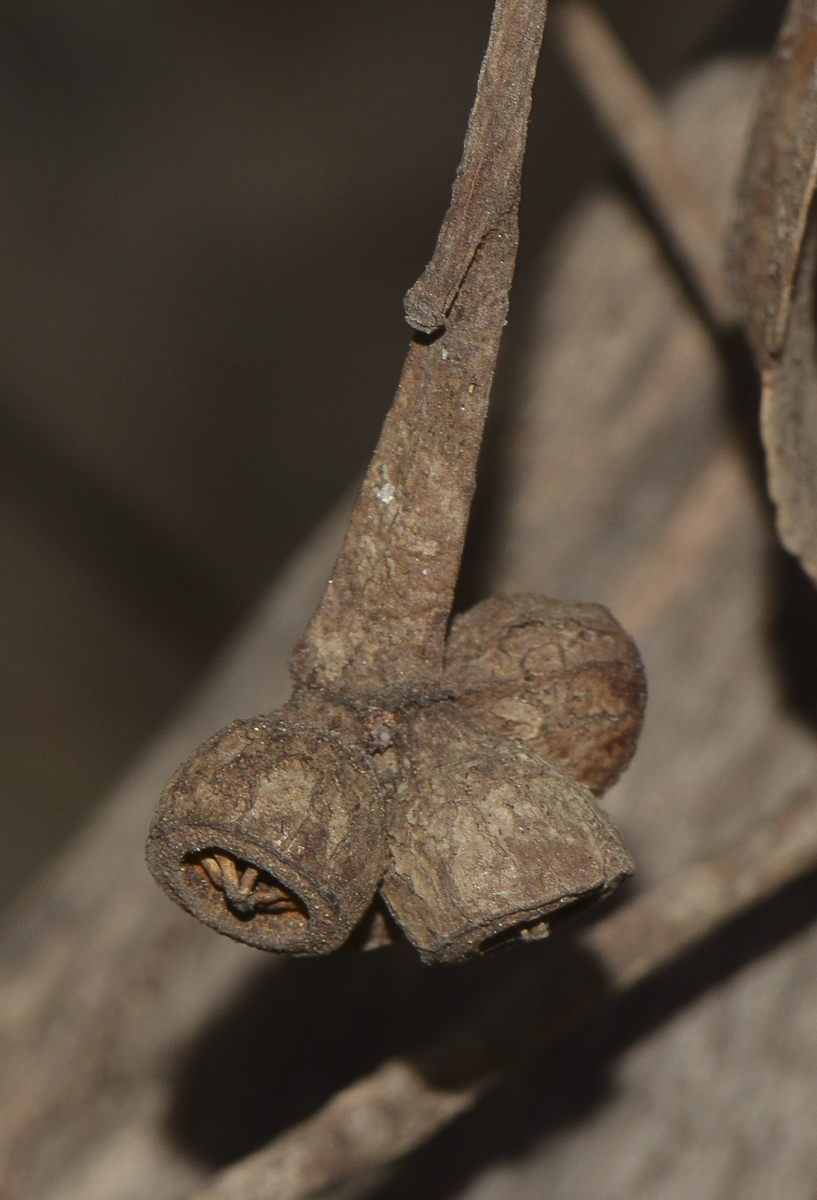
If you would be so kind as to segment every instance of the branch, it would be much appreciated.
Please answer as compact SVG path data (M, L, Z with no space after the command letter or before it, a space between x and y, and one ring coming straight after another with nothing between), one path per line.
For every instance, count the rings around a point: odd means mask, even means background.
M344 545L326 592L299 645L293 666L297 679L326 688L333 694L382 698L402 694L439 693L445 640L475 483L477 463L496 358L507 312L518 242L517 213L531 96L545 23L546 0L498 0L451 203L443 223L433 259L405 301L411 324L423 331L446 330L438 339L414 338L398 389L358 498Z
M729 852L685 870L599 921L573 939L580 956L580 969L562 975L549 954L488 997L472 1019L408 1059L390 1060L369 1076L338 1093L320 1112L220 1175L213 1184L195 1194L195 1200L305 1200L381 1168L424 1143L470 1107L511 1069L542 1051L613 998L619 996L739 914L817 866L817 791L798 795L779 816L758 825Z
M503 571L494 588L598 596L638 634L649 660L653 706L640 761L613 798L614 813L632 833L644 875L666 875L717 839L775 808L802 779L817 778L814 737L789 720L765 640L769 613L767 535L737 453L723 445L716 358L634 208L605 196L585 202L555 246L555 269L543 299L527 400L510 459L512 492L502 514ZM0 1193L11 1200L128 1200L137 1195L173 1200L201 1186L206 1164L167 1129L181 1064L257 971L274 968L274 960L212 934L161 896L144 869L141 841L156 794L177 761L233 714L266 711L286 701L288 656L329 575L348 520L348 508L299 556L240 647L224 658L198 699L154 745L81 841L30 883L0 929ZM746 1131L775 1130L761 1151L771 1194L799 1153L803 1171L813 1171L807 984L814 972L814 940L765 959L683 1019L698 1045L699 1080L716 1070L721 1084L711 1092L673 1087L679 1042L671 1028L651 1035L658 1052L626 1061L627 1078L641 1098L609 1097L604 1119L626 1119L633 1136L612 1147L588 1120L569 1138L559 1167L565 1196L577 1174L587 1183L586 1154L599 1148L598 1192L609 1174L642 1170L646 1145L661 1143L660 1187L683 1191L686 1146L665 1137L667 1126L696 1129L694 1154L729 1154L748 1171L755 1168ZM677 115L685 144L699 147L724 205L754 86L754 70L716 64L683 91ZM707 1039L714 1018L741 1030L727 1046ZM770 1011L787 1026L786 1036L766 1044ZM779 1127L778 1082L794 1106ZM772 1080L767 1098L745 1084L748 1076ZM554 964L565 940L553 938L541 962ZM332 998L315 996L314 1020L331 1012ZM371 1182L358 1176L343 1193L347 1200ZM727 1190L740 1194L741 1176Z
M546 17L547 0L498 0L489 43L480 74L477 96L469 121L463 156L454 185L451 204L440 231L434 256L422 276L406 296L404 304L407 320L418 331L432 333L445 325L448 312L484 236L517 210L531 96Z
M545 937L553 914L590 899L600 899L632 871L632 862L610 820L593 802L630 762L640 730L647 691L638 650L612 617L595 605L558 603L531 594L485 601L449 627L496 359L506 319L518 245L517 209L532 89L544 25L546 0L498 0L460 169L428 279L442 271L452 289L450 311L439 337L415 337L330 581L292 659L293 697L284 710L235 723L211 738L179 768L164 790L150 829L147 857L152 874L171 897L213 929L260 948L295 954L327 954L348 943L370 948L402 930L426 961L457 961L504 940Z
M723 249L714 220L678 150L659 103L600 14L586 0L565 0L554 16L561 43L576 78L597 117L635 179L678 256L691 277L715 326L730 327L735 319L725 284Z

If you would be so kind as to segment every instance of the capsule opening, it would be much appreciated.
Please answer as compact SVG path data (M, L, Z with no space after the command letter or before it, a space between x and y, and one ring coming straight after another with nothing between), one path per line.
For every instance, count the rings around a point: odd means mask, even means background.
M567 919L571 919L592 906L604 895L605 889L601 886L581 896L566 898L562 903L552 908L544 914L516 923L486 938L480 945L481 952L489 953L515 943L528 943L545 939L549 936L554 926Z
M278 918L289 923L305 924L308 920L308 911L303 902L289 889L284 886L267 871L219 847L210 847L185 857L186 873L193 872L199 885L204 882L213 894L220 894L222 902L232 915L242 921L249 922L260 916Z
M516 924L486 938L480 945L480 952L485 953L491 953L504 947L519 942L530 942L547 938L550 933L551 921L545 917Z

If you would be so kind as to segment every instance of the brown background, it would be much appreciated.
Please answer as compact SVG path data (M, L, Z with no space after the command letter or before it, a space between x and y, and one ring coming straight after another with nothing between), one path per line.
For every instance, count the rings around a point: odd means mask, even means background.
M5 851L0 896L6 895L77 824L185 691L285 557L363 467L392 394L407 339L399 301L429 256L455 168L490 16L490 0L168 0L13 0L0 9L0 474L0 826ZM524 194L522 260L495 403L494 439L514 405L514 366L526 346L526 309L543 246L558 219L609 159L547 36L536 100ZM662 89L699 55L717 46L763 47L777 24L780 0L613 0L603 6L645 73ZM490 462L481 495L479 531L490 514ZM468 578L478 580L478 535Z

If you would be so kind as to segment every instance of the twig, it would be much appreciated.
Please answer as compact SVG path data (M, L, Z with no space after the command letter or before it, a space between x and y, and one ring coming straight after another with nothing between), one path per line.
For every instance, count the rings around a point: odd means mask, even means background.
M532 89L545 22L547 0L500 0L496 8L489 44L481 70L476 101L471 113L463 154L453 189L452 201L441 228L434 256L419 280L404 298L406 318L417 331L431 333L442 328L479 245L490 231L498 229L506 217L517 211Z
M725 282L723 249L714 221L685 164L663 117L660 104L601 15L586 0L565 0L553 15L562 46L578 81L594 111L634 177L698 290L699 295L716 327L730 327L735 321Z
M220 1175L211 1185L195 1194L195 1200L304 1200L385 1166L425 1142L470 1107L511 1068L536 1055L611 999L636 985L723 924L817 866L817 791L798 795L779 816L758 825L729 852L679 873L580 933L573 942L579 966L566 973L547 951L533 967L487 998L471 1021L410 1058L386 1062L376 1072L338 1093L320 1112Z
M418 329L446 328L438 340L416 339L410 348L397 394L366 475L331 583L301 642L294 666L298 678L327 688L332 694L385 695L439 691L444 645L474 487L477 462L496 357L505 320L518 243L517 211L532 89L545 22L546 0L498 0L450 207L442 225L435 254L424 275L408 295L407 309L438 309L428 320L409 316Z
M147 860L157 881L185 908L219 931L267 950L304 954L330 953L348 941L369 948L387 941L395 922L427 961L452 961L479 953L498 938L545 936L550 915L585 898L601 898L633 869L616 830L593 801L627 765L635 749L644 709L645 683L638 650L612 617L598 607L522 595L478 606L448 632L494 369L506 318L518 244L517 209L531 95L545 20L546 0L498 0L460 169L432 264L411 297L445 306L440 337L415 337L327 589L293 656L294 695L283 712L235 723L206 742L167 785L151 828Z
M515 498L503 519L504 575L492 586L599 595L628 623L635 613L649 658L654 703L645 759L620 792L615 809L639 835L642 866L667 877L681 855L706 855L706 843L742 809L747 824L817 768L807 733L792 734L770 655L759 650L768 615L767 533L755 515L749 483L704 488L716 510L715 540L693 480L721 439L716 361L635 211L605 194L587 202L562 234L543 307L550 316L538 330L531 392L511 459ZM349 518L345 510L295 564L240 653L233 650L173 731L162 734L81 843L31 881L0 929L0 1194L13 1200L115 1200L142 1195L173 1200L203 1185L199 1150L216 1131L208 1116L190 1114L192 1145L169 1130L168 1110L185 1094L186 1064L207 1062L212 1028L248 1033L241 993L258 968L269 972L275 963L211 933L163 898L143 869L141 841L155 795L177 761L233 714L265 711L286 701L288 657L330 573ZM647 1169L651 1145L662 1148L656 1190L689 1191L689 1160L734 1162L724 1194L737 1197L757 1182L760 1154L767 1195L792 1194L807 1171L815 1179L809 990L815 969L815 939L807 935L683 1015L685 1035L666 1027L626 1063L628 1087L607 1098L600 1121L582 1120L558 1151L559 1194L603 1194L610 1175L632 1178ZM710 167L723 201L754 71L721 63L707 69L680 95L679 120L690 143L724 147ZM318 998L298 1028L273 1035L311 1044L313 1024L334 1011L334 998ZM259 1045L256 1072L272 1079L279 1060ZM626 1113L628 1137L611 1146L608 1132ZM592 341L611 312L619 315L610 335ZM579 1056L573 1064L579 1080L597 1069ZM244 1093L249 1124L262 1096ZM535 1169L542 1193L553 1154ZM274 985L286 1008L290 990L284 976ZM230 1060L223 1097L242 1067ZM712 1045L713 1024L733 1031ZM366 972L350 972L366 997ZM227 1134L207 1146L224 1154ZM554 963L555 936L542 959ZM585 470L597 456L604 470Z

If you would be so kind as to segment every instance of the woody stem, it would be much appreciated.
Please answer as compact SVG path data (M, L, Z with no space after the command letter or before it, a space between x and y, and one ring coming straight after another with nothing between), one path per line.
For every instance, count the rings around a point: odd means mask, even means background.
M492 378L507 310L518 240L516 212L532 91L545 20L546 0L497 0L489 41L452 198L431 264L405 300L408 319L421 329L444 329L435 335L419 334L412 342L396 396L359 495L340 557L318 608L297 648L293 668L296 679L363 704L374 695L394 701L434 694L440 685L444 638L460 564Z

